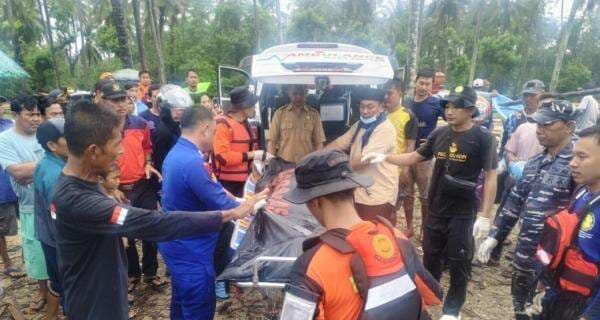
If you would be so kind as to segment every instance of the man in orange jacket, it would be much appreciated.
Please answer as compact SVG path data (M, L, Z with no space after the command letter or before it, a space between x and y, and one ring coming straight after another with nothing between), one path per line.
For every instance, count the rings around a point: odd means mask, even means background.
M247 119L255 117L255 111L254 107L259 98L249 92L247 87L236 87L230 93L231 105L225 113L225 115L216 119L216 123L215 136L213 145L215 173L223 186L227 190L237 197L242 197L243 193L244 185L252 169L251 163L254 159L261 160L269 160L273 156L262 150L257 150L259 141L256 127L249 123Z
M314 152L304 157L295 169L296 184L284 198L292 203L305 204L318 222L325 227L326 232L317 237L306 240L303 245L304 252L296 261L291 272L281 316L282 320L301 319L376 319L381 320L396 319L415 320L425 318L426 306L440 304L442 295L438 282L426 271L410 241L391 226L390 222L381 217L376 221L365 221L360 218L354 206L354 189L366 188L374 183L371 177L356 174L351 171L348 156L340 150Z

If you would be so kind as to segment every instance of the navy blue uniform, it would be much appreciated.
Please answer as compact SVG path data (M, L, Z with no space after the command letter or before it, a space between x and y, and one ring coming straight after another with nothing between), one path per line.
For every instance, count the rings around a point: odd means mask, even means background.
M513 303L517 314L524 312L525 304L531 299L541 268L541 264L536 258L536 252L546 217L554 214L566 208L569 204L570 197L575 187L569 166L572 156L573 142L571 142L556 156L550 155L547 150L539 154L526 163L523 174L523 178L511 191L500 214L496 218L490 236L502 243L507 237L518 220L522 218L522 225L518 238L513 262L514 270L512 287Z

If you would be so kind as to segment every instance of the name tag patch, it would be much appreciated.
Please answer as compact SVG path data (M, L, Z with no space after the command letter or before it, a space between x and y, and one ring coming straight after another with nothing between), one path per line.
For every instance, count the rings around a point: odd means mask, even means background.
M116 224L123 225L128 213L128 210L122 207L118 206L117 205L113 211L110 221L111 224Z

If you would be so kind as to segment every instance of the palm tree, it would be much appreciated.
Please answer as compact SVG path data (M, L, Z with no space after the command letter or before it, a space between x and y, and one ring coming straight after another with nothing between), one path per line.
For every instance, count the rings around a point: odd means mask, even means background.
M144 45L143 40L143 33L141 25L140 9L140 5L139 0L132 0L133 13L135 28L136 38L139 56L141 69L146 71L147 65Z
M550 85L550 91L554 91L557 86L559 78L563 60L567 47L569 37L572 29L575 23L575 17L577 13L582 7L584 11L588 8L585 4L587 0L574 0L572 4L567 22L562 26L559 36L556 57Z
M129 40L127 32L127 26L125 17L123 11L123 4L121 0L111 0L113 21L116 29L119 46L119 56L125 68L131 68L133 64L131 56L129 49Z
M404 79L405 85L408 85L408 92L412 92L413 86L413 79L415 79L418 65L418 51L420 35L419 35L420 27L419 29L421 19L419 7L419 0L409 0L409 29L408 27L409 32L407 42L407 49L408 47L405 75L408 77Z
M50 51L53 68L53 72L55 84L56 87L60 87L60 81L59 70L56 57L56 50L51 23L51 18L49 13L48 4L47 0L38 0L38 7L39 5L41 19L43 24L47 42L48 42Z
M537 30L538 21L540 20L540 17L543 12L544 4L544 0L533 0L533 5L529 8L527 18L527 22L524 28L523 33L522 39L519 48L521 59L517 81L517 88L523 83L524 83L526 79L524 79L527 73L528 59L529 59L530 43L532 39L533 32L529 32L532 30Z
M160 83L166 83L165 64L162 48L162 43L159 32L159 25L157 15L157 10L154 0L147 0L146 5L150 18L150 22L151 32L158 60L158 68Z

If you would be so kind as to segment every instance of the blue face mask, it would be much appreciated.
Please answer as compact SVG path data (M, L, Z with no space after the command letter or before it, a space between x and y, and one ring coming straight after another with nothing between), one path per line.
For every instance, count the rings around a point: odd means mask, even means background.
M363 124L368 125L376 121L377 120L377 116L374 116L369 118L365 118L362 116L360 116L360 119Z

